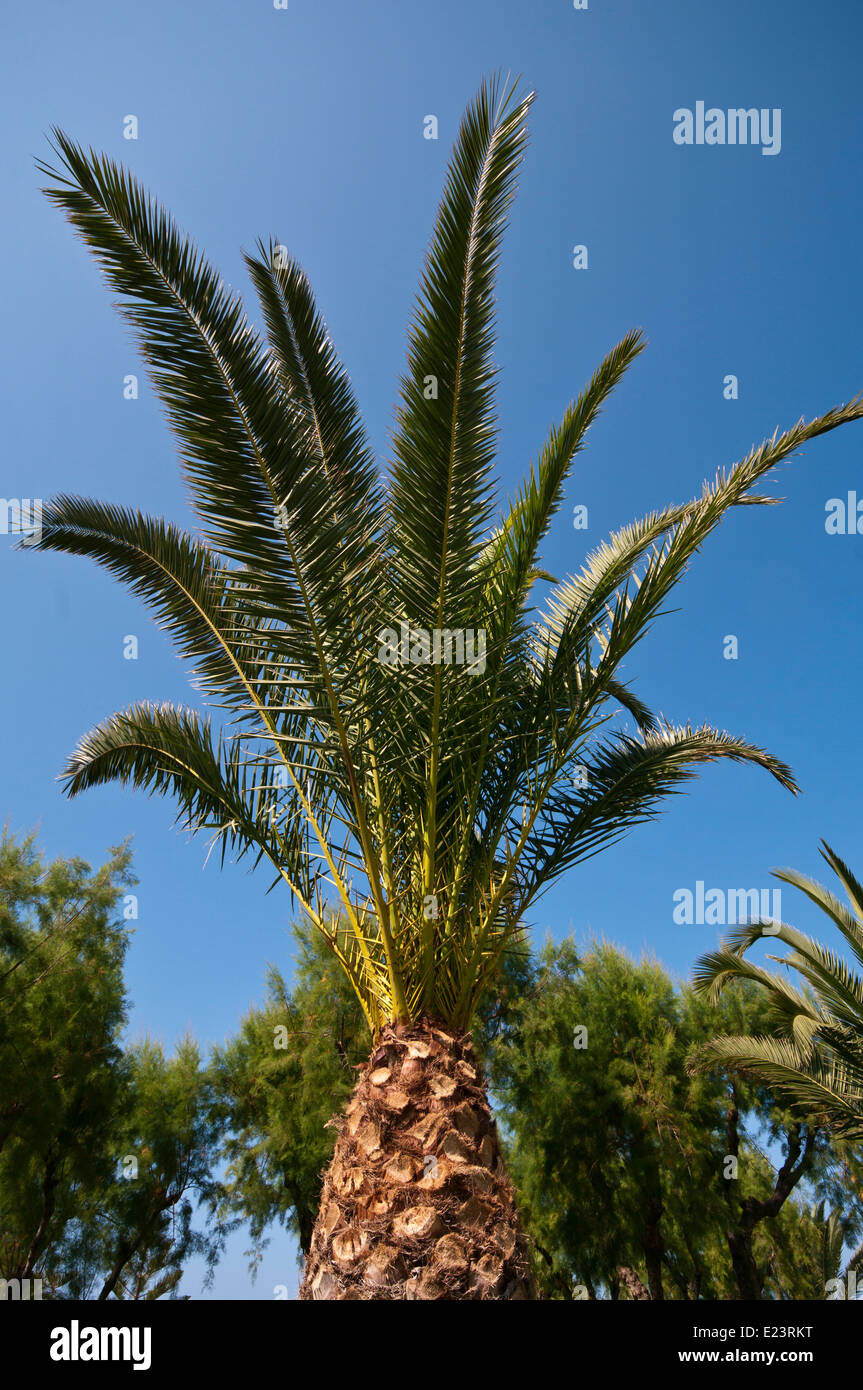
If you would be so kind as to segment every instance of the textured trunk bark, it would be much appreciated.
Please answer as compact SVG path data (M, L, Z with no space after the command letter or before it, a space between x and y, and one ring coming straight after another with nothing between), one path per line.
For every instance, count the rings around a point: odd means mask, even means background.
M299 1297L308 1300L494 1299L535 1299L527 1246L500 1154L496 1130L468 1036L426 1017L413 1024L385 1027L343 1117L336 1122L340 1135L324 1181L321 1203Z

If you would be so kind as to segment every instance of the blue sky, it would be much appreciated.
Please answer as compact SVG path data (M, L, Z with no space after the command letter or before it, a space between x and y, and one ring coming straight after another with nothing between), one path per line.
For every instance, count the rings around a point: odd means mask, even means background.
M238 288L248 289L240 252L273 233L304 263L384 459L416 282L460 114L484 74L503 68L537 90L529 148L499 274L500 487L511 491L554 422L612 344L638 324L650 343L592 432L546 546L546 567L562 578L613 528L668 501L685 499L765 436L847 399L863 387L858 264L861 222L859 64L863 11L850 0L729 0L721 6L682 0L593 0L578 12L568 0L439 0L433 7L399 0L291 0L285 12L266 0L212 0L206 5L41 2L7 15L2 109L5 444L0 491L6 498L78 491L191 522L172 440L132 345L87 254L41 194L33 160L46 155L51 124L129 164ZM723 523L676 594L676 609L635 652L626 671L646 701L675 720L709 721L764 744L792 764L805 793L796 800L757 769L711 769L655 823L566 877L534 914L535 933L601 933L637 952L647 947L681 975L717 937L716 928L673 923L672 894L682 886L767 887L775 864L819 874L822 835L861 873L861 652L856 628L863 536L825 533L825 504L859 486L863 424L815 441L780 473L781 508L744 510ZM190 699L184 670L136 600L88 563L68 556L20 554L0 535L6 666L0 693L4 748L1 815L17 830L39 825L44 850L102 860L107 846L133 834L141 913L128 962L132 1035L149 1031L169 1045L188 1028L203 1042L223 1040L262 991L267 961L290 967L289 903L260 876L203 862L206 848L174 830L171 805L110 787L68 803L54 779L79 736L115 708L141 698ZM780 108L782 151L771 158L752 145L680 146L672 138L675 109ZM276 1239L254 1290L248 1286L240 1238L216 1276L216 1297L271 1297L274 1284L297 1285L290 1243ZM814 931L821 923L787 892L782 914ZM138 372L140 398L124 400L123 378ZM574 505L588 506L588 531L572 528ZM138 660L123 659L123 637L139 637ZM588 269L573 269L573 246L588 246ZM426 115L438 116L439 140L422 138ZM723 399L726 375L738 376L739 399ZM125 116L138 117L138 140L123 139ZM723 659L726 635L738 637L738 660Z

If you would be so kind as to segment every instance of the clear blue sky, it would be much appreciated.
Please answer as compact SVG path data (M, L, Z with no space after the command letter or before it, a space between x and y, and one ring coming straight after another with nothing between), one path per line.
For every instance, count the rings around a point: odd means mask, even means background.
M88 255L40 193L34 165L52 123L132 166L235 285L247 288L240 251L272 232L303 261L354 382L378 453L384 459L412 299L459 115L485 73L510 69L536 90L531 143L505 247L498 292L502 490L512 489L547 432L610 346L632 325L643 326L651 343L593 431L547 545L546 565L558 577L578 567L586 548L650 507L690 497L705 478L775 430L847 399L863 386L859 265L861 216L859 73L863 10L854 0L725 0L593 0L580 12L567 0L439 0L432 6L398 0L291 0L285 12L266 0L212 0L206 4L41 1L6 14L2 92L4 444L0 491L7 498L79 491L190 522L172 440L132 346ZM740 511L709 542L666 617L629 662L641 696L672 719L708 720L766 745L793 765L805 791L796 801L762 772L726 766L710 771L656 823L567 877L536 913L535 933L602 933L639 953L646 946L682 975L718 932L672 923L672 893L681 886L764 887L778 863L818 873L821 835L861 871L860 645L857 629L863 535L827 536L824 504L861 485L862 424L815 442L781 473L782 508ZM113 788L64 801L54 779L78 736L115 708L141 698L189 699L185 671L137 602L91 564L68 556L19 554L0 536L5 658L1 689L4 756L0 814L17 830L39 825L44 850L102 860L107 845L133 833L141 912L128 962L132 1035L148 1031L169 1045L188 1028L204 1043L226 1038L261 991L267 961L290 967L289 901L240 868L203 867L204 845L174 831L171 805ZM782 108L782 152L766 158L756 146L677 146L671 137L675 109ZM248 1287L240 1239L216 1278L219 1297L271 1297L274 1283L297 1284L289 1243L276 1240L254 1292ZM813 930L818 924L787 892L783 914ZM139 372L140 399L123 400L123 377ZM589 531L572 529L572 506L589 506ZM589 270L572 269L573 245L588 245ZM139 636L139 660L123 660L125 635ZM725 635L738 636L739 660L722 659ZM440 140L423 139L425 115L438 116ZM723 399L723 377L739 377L739 400ZM123 139L125 116L138 116L138 141Z

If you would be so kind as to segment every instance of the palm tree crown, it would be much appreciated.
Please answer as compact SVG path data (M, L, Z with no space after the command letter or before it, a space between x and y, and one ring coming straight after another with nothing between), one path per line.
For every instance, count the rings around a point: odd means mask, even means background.
M863 1142L863 978L830 948L783 923L757 918L733 931L720 949L702 956L695 971L696 986L714 998L734 979L751 979L766 991L775 1021L775 1036L722 1036L701 1048L692 1063L693 1071L722 1066L754 1075L776 1090L796 1109L818 1120L846 1142ZM863 967L863 887L840 856L824 841L821 854L836 875L849 900L847 906L823 885L791 869L775 870L775 876L801 890L839 930L858 967ZM757 940L780 941L790 948L787 955L767 957L785 966L783 975L758 966L745 955ZM800 978L800 988L788 977L791 970Z
M261 305L262 330L250 324L239 300L130 173L54 131L59 163L46 190L94 254L130 323L175 432L200 524L200 537L138 512L64 494L45 507L40 547L89 555L146 601L189 662L219 719L167 704L138 704L102 722L80 742L63 775L70 794L113 779L177 798L185 824L214 831L222 847L266 859L325 936L354 985L372 1029L428 1014L464 1028L502 952L538 896L558 875L651 817L700 762L723 758L759 763L793 791L791 770L759 747L710 727L676 727L656 718L619 678L620 667L707 536L733 505L769 503L755 485L804 441L863 414L860 399L765 442L683 505L666 507L615 533L538 607L539 551L588 430L644 342L638 331L626 334L550 433L516 496L494 521L495 392L493 290L501 239L526 138L527 97L495 80L485 83L461 122L414 312L387 477L378 473L345 370L337 357L303 271L275 239L244 258ZM608 729L620 705L632 716L637 734Z

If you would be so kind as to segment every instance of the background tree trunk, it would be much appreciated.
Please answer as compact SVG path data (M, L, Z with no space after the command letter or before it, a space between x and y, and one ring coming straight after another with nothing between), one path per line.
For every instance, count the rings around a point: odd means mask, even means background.
M469 1037L428 1017L413 1024L387 1026L362 1073L344 1117L336 1121L340 1134L323 1186L320 1208L299 1295L301 1299L535 1299L526 1241L500 1154L496 1130Z
M643 1247L648 1277L649 1295L652 1301L664 1301L664 1292L662 1278L662 1261L665 1251L664 1243L660 1228L660 1222L663 1212L663 1205L660 1197L653 1196L648 1199L643 1236Z
M619 1280L626 1288L632 1301L649 1301L651 1297L650 1293L636 1273L631 1267L620 1265L616 1272Z

